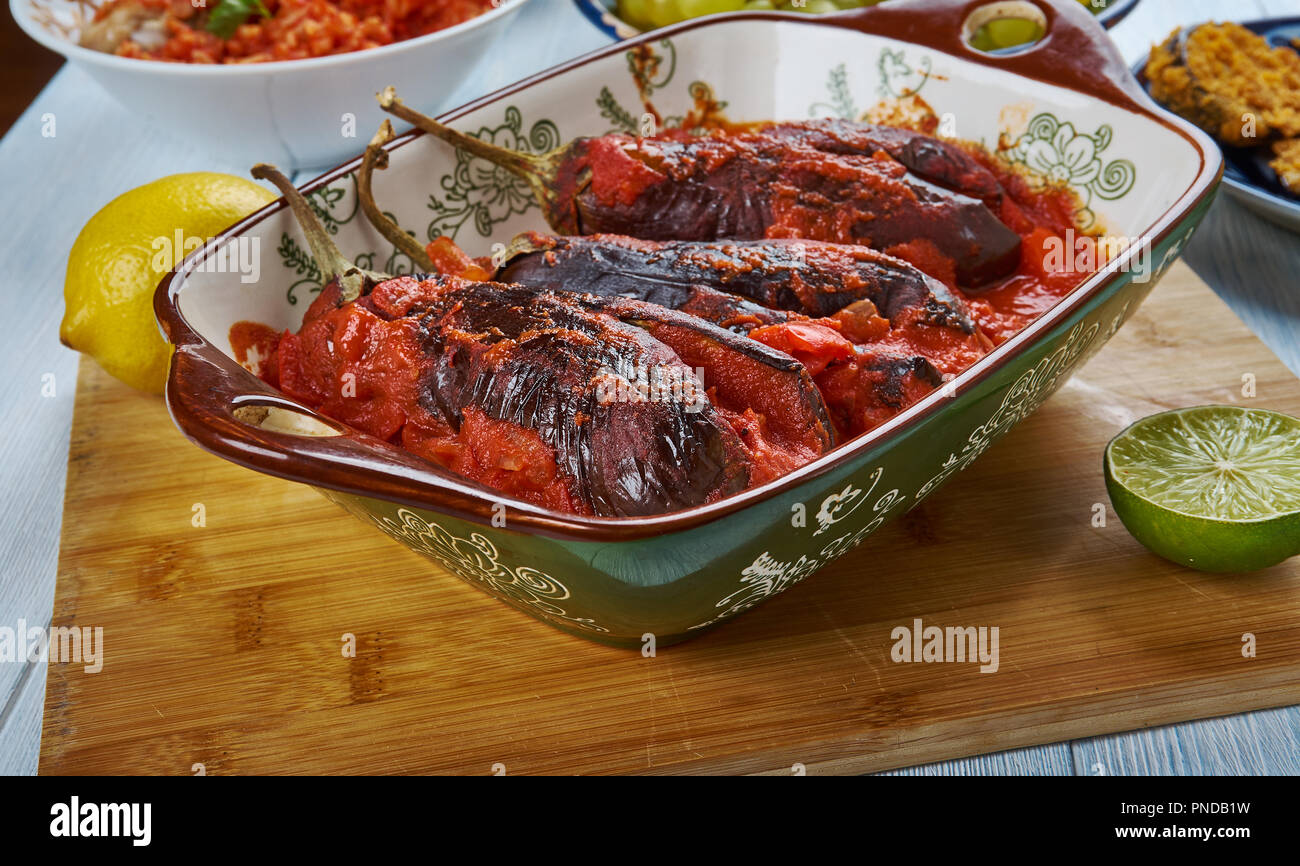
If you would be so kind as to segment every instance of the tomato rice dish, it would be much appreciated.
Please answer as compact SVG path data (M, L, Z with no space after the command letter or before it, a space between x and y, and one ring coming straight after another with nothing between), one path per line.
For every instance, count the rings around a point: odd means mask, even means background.
M125 57L180 63L225 64L294 60L349 53L408 40L463 23L495 7L492 0L208 0L207 5L195 7L190 0L110 0L97 8L93 21L84 28L79 42L85 47Z

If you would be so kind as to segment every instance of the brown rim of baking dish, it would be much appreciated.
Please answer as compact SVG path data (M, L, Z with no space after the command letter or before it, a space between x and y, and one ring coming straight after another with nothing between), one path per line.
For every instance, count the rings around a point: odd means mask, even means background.
M254 376L192 329L178 309L179 295L185 277L228 240L288 206L282 197L230 228L190 256L162 280L155 295L155 313L175 349L165 395L172 418L184 434L205 449L241 465L290 480L443 513L488 526L499 503L510 505L509 529L586 542L631 540L698 527L780 494L838 468L933 413L993 373L1089 301L1124 268L1137 251L1132 248L1091 277L1026 328L959 375L948 389L934 392L889 421L783 477L711 504L661 515L618 518L588 517L552 511L500 494L389 443L350 429L297 403ZM1016 54L988 55L969 46L960 35L968 14L990 0L903 0L835 15L809 16L795 13L741 12L695 19L606 47L522 80L440 116L445 122L599 59L621 54L632 47L728 20L757 19L815 27L845 28L892 38L1100 98L1171 129L1194 146L1202 162L1196 181L1147 229L1153 248L1215 188L1223 160L1208 138L1187 123L1159 109L1141 89L1106 33L1074 0L1055 6L1045 0L1028 0L1046 16L1046 32L1039 42ZM317 419L340 433L334 436L301 436L254 427L236 418L236 409L259 406L279 407ZM358 169L359 156L302 187L307 193ZM388 149L400 148L424 133L413 131L396 139Z

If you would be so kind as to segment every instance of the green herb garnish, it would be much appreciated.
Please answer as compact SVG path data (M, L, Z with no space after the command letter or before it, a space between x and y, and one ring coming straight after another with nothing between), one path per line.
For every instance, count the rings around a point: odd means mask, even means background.
M219 0L218 4L210 14L205 29L224 40L232 37L239 26L255 13L269 19L272 15L261 0Z

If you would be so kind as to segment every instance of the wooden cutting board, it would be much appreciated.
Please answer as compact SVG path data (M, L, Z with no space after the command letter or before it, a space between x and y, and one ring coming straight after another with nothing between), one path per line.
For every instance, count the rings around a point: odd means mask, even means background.
M1171 271L1139 313L1069 385L943 490L844 559L729 624L649 657L564 635L489 598L355 520L307 488L247 471L198 450L174 430L160 401L122 387L89 362L82 364L72 436L54 625L103 626L103 670L87 675L78 664L50 665L40 771L54 773L209 773L494 773L763 772L862 772L1300 702L1300 559L1248 576L1212 576L1186 570L1144 552L1110 510L1100 469L1103 444L1132 419L1163 409L1212 402L1240 402L1300 414L1300 383L1185 266ZM918 618L926 625L999 627L999 670L982 674L975 663L893 663L891 631ZM356 637L355 658L342 654L344 634ZM1246 633L1255 635L1255 656L1242 655ZM1243 377L1254 383L1255 398L1243 397ZM206 525L192 525L200 504Z

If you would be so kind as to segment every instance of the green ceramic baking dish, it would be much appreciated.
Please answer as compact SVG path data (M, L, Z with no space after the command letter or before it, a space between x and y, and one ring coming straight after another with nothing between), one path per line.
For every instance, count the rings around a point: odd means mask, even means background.
M931 494L1043 402L1125 322L1181 251L1209 205L1222 174L1219 151L1205 135L1149 102L1100 26L1073 0L1027 4L1045 23L1047 36L1021 54L989 56L968 47L961 32L983 0L904 0L833 17L746 13L694 20L573 60L442 116L447 123L509 147L542 152L570 139L634 125L647 91L663 117L684 116L703 94L723 104L731 120L794 119L830 114L856 118L880 99L917 96L956 126L956 132L1077 191L1080 226L1103 223L1109 233L1149 241L1112 261L1046 314L939 391L877 429L776 481L707 506L651 518L578 518L507 500L397 448L318 416L266 385L237 363L227 334L242 319L295 330L318 284L303 241L282 199L234 226L185 260L160 286L154 302L159 321L175 347L166 400L178 427L201 447L255 470L314 486L344 509L435 563L430 580L448 580L446 571L561 630L608 643L638 647L649 633L662 645L698 634L790 588L839 556L870 556L869 535ZM547 228L525 184L426 135L405 135L391 145L391 166L376 177L376 194L402 225L424 237L446 235L477 256L522 230ZM357 207L353 160L303 187L343 250L360 264L391 273L410 271L410 264L371 229ZM316 418L315 435L261 427L262 406ZM262 252L256 281L228 266L239 246ZM639 45L655 59L649 67L628 62ZM630 69L651 70L638 87Z

